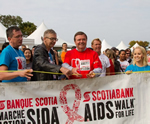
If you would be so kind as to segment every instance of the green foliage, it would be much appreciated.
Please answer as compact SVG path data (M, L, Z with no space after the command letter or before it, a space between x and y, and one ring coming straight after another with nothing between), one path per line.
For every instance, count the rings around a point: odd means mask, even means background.
M133 41L135 40L129 42L129 48L130 48L136 44L137 42L138 44L139 45L144 47L144 48L148 47L149 43L148 41Z
M7 28L14 25L19 26L22 22L23 21L21 17L19 16L3 15L1 15L0 18L0 22Z
M0 15L0 22L7 28L14 25L18 26L21 30L23 34L23 36L27 36L31 34L31 33L35 31L37 26L35 24L28 21L27 22L23 22L22 18L19 16L5 15Z
M24 36L28 36L35 31L37 26L35 25L33 24L35 23L32 23L28 21L29 22L24 22L19 25L21 26L19 26Z
M134 41L130 41L129 44L129 48L130 48L136 44L136 41L132 40Z

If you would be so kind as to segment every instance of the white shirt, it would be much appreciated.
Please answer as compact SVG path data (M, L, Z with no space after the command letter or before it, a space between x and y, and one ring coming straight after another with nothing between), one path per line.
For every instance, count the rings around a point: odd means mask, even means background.
M107 56L103 54L102 53L99 57L100 60L102 64L102 75L101 73L100 77L104 77L106 74L106 68L109 68L110 66L110 62Z
M119 71L124 72L125 72L125 71L127 67L128 65L129 67L129 62L125 60L126 61L121 62L119 58L118 60L120 63L120 65L122 69Z

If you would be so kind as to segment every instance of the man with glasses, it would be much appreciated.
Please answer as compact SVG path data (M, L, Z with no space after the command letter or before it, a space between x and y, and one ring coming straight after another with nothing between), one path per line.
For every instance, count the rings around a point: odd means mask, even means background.
M55 31L51 29L49 29L44 32L43 41L43 43L42 44L37 46L35 49L33 59L33 63L32 67L34 71L39 71L50 72L51 74L45 73L33 73L33 77L31 79L32 81L49 80L55 80L57 79L57 75L52 74L53 73L59 73L61 72L68 77L73 73L68 69L63 67L62 67L58 65L56 65L55 55L52 49L53 48L55 44L58 39L57 40L57 35Z
M9 27L6 31L8 40L9 40L9 44L2 52L0 58L0 80L2 80L2 82L18 82L27 81L27 78L30 79L32 75L33 74L29 74L32 72L32 69L28 70L26 70L26 62L25 57L22 51L18 49L20 45L21 47L23 38L22 37L22 33L20 29L16 26L11 26L13 27ZM11 72L14 71L15 69L15 72ZM16 71L19 70L21 71Z

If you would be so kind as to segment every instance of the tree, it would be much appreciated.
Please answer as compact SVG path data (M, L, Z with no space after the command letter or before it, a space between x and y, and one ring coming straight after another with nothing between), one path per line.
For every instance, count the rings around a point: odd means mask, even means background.
M21 17L19 16L3 15L0 15L0 22L7 28L13 25L19 26L23 21Z
M129 48L130 48L136 44L136 41L132 40L134 41L130 41L129 44Z
M28 21L29 22L24 22L19 25L21 26L19 26L22 32L25 37L28 36L35 31L37 26L35 25L33 24L35 23L32 23Z
M144 47L144 48L148 47L149 43L150 42L144 41L145 42L141 41L138 41L138 43L139 45Z
M23 36L27 36L31 34L31 33L35 31L37 26L35 24L28 21L27 22L23 22L22 18L19 16L5 15L0 15L0 22L7 28L14 25L19 27L21 30L23 34Z
M135 40L129 42L129 48L130 48L136 44L137 42L138 44L139 45L144 47L144 48L148 47L149 43L148 41L133 41Z

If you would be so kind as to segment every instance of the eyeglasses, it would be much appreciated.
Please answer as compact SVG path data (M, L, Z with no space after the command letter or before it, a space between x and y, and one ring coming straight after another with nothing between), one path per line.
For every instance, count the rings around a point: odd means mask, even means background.
M131 53L127 53L125 54L129 54Z
M45 37L51 40L52 41L58 41L58 39L57 38L53 38Z

